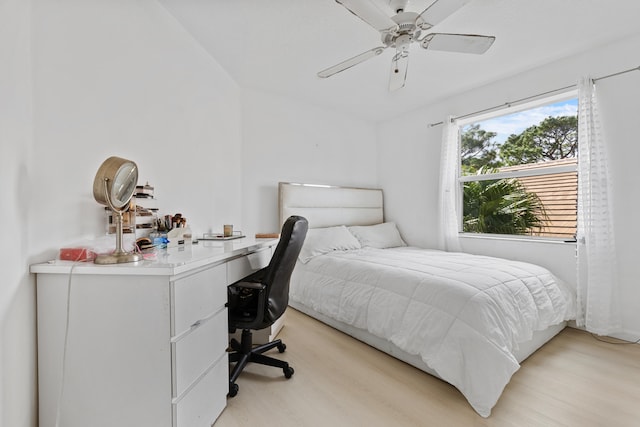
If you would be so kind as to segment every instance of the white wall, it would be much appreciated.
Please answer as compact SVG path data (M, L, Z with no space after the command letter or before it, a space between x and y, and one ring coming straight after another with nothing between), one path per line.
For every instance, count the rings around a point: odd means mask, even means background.
M444 120L449 115L458 116L576 83L581 75L601 76L638 66L636 53L640 48L640 37L635 37L552 63L502 81L464 93L379 125L379 182L385 192L388 216L402 225L402 232L412 244L437 248L438 224L438 198L439 162L442 126L429 127L429 124ZM639 207L636 187L629 173L637 168L639 156L635 127L640 111L639 103L640 72L636 71L631 74L598 82L597 89L602 104L605 133L611 145L611 163L614 174L615 221L620 285L622 294L624 331L618 336L636 339L640 336L640 313L637 309L640 293L636 278L634 254L640 234L634 220ZM571 244L536 243L472 238L462 240L463 249L470 252L533 261L546 266L567 282L575 284L575 246Z
M243 95L243 221L248 226L247 233L264 232L278 232L280 225L278 221L277 190L278 182L293 182L368 187L377 187L376 129L375 124L290 99L245 88Z
M0 291L0 426L36 426L36 408L35 289L34 284L28 273L29 256L28 215L30 160L33 142L31 128L32 123L30 43L30 14L31 2L27 0L0 0L0 102L0 192L3 223L3 243L0 247L0 257L3 274Z
M93 178L102 161L113 154L137 161L141 179L155 185L160 207L167 213L182 212L197 233L241 215L241 100L238 86L156 1L100 0L0 0L0 123L1 161L0 176L5 243L2 247L3 285L0 289L0 423L4 426L36 426L37 420L36 336L35 319L35 278L27 272L30 264L54 258L60 246L104 234L104 213L91 194Z
M34 216L32 220L34 249L46 250L81 236L94 234L104 226L102 208L94 201L91 193L93 178L102 161L113 154L138 162L141 184L147 181L155 187L161 211L168 214L183 213L194 232L207 231L210 227L240 215L241 114L239 88L217 63L192 39L166 10L151 0L134 2L123 0L56 1L34 0L34 42L35 132L36 148L34 152Z
M378 174L379 183L384 192L385 206L385 220L396 222L402 235L409 244L421 247L436 248L438 243L438 189L440 154L440 129L428 127L429 119L424 111L416 111L378 125Z
M640 70L625 75L601 81L596 84L597 95L600 102L605 138L610 145L609 158L611 166L614 189L613 199L614 205L614 220L619 281L621 288L621 298L623 309L623 324L626 330L626 338L636 340L640 334L640 290L638 278L638 242L640 242L640 229L638 225L638 214L640 210L640 190L635 176L640 160L640 147L638 135L638 119L640 115ZM634 48L636 52L640 47L640 40Z

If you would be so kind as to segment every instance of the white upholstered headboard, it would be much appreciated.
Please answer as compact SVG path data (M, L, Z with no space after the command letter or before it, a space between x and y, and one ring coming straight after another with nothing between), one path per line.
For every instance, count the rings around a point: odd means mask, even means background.
M280 182L279 187L279 219L281 225L290 215L299 215L304 217L308 220L310 228L327 227L341 225L370 225L382 223L384 219L383 212L383 195L381 189L372 189L303 184Z

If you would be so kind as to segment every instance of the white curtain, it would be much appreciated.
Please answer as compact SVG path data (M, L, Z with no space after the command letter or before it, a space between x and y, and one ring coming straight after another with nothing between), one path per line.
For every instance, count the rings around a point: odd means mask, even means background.
M615 244L611 197L612 186L607 161L606 145L603 138L598 109L595 86L591 78L583 77L578 84L579 94L578 205L577 248L578 265L577 280L577 297L578 301L577 324L596 334L606 335L619 330L621 326L617 290Z
M452 117L448 117L445 121L444 126L441 153L439 198L440 214L440 247L448 251L460 251L461 249L458 235L459 231L459 219L460 215L458 207L459 182L458 184L459 169L459 127Z

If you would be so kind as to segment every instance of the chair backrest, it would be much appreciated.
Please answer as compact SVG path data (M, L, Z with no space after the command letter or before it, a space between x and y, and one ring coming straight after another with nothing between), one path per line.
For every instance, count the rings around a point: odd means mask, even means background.
M289 288L290 278L294 268L308 230L308 224L306 218L299 216L291 216L284 223L281 232L280 240L271 259L266 276L263 283L267 286L265 320L273 322L279 318L287 308L289 295Z

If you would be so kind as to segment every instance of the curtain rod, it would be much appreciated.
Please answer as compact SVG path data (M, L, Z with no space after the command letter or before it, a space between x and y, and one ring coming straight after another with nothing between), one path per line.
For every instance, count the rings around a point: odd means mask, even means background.
M552 90L522 98L502 104L459 116L454 117L452 120L462 119L482 113L488 112L502 108L508 108L515 104L519 104L526 101L543 96L575 88L576 84L571 85ZM595 82L628 73L634 71L640 71L640 66L639 66L621 71L603 76L592 79ZM444 124L444 120L439 122L429 124L429 127L435 127Z

